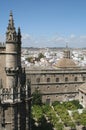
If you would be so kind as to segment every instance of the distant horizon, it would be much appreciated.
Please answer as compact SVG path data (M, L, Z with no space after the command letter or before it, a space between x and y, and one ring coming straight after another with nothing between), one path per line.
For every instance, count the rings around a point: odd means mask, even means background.
M48 49L46 48L53 49L65 49L67 47L26 47L22 46L22 48L27 48L31 49L29 48L34 49ZM86 49L86 47L79 48L77 47L69 47L69 49Z
M14 23L16 30L20 25L22 36L22 46L27 47L31 47L29 46L36 47L61 47L65 47L67 41L69 45L69 47L80 47L78 48L86 47L86 0L70 0L72 1L66 0L25 0L19 1L21 0L10 1L6 1L2 0L0 4L0 18L1 16L0 23L0 41L5 42L5 36L7 25L8 25L10 9L13 13Z

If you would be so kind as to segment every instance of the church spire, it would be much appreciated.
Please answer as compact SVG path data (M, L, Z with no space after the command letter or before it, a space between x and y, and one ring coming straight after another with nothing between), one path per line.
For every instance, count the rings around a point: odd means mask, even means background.
M15 30L13 16L12 11L10 11L9 21L6 34L6 40L7 42L12 41L16 41L16 30Z
M11 10L10 12L10 16L8 25L8 29L15 29L14 24L13 15Z

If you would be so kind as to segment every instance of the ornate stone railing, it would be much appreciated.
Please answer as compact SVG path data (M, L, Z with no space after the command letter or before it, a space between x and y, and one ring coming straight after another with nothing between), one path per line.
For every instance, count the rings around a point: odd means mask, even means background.
M11 68L5 67L5 71L7 75L12 75L19 72L19 68L17 66L16 68L10 67Z

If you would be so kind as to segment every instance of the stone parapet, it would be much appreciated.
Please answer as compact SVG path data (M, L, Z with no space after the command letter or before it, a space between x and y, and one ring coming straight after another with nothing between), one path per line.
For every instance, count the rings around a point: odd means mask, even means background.
M7 75L14 75L19 72L19 68L17 66L16 68L10 67L11 68L5 67L5 71Z

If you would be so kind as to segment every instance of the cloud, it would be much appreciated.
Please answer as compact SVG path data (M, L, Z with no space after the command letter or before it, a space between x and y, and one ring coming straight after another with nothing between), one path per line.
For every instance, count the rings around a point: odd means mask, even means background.
M6 38L5 39L5 35L0 35L0 43L1 43L5 42Z
M30 35L28 34L22 34L22 40L23 46L27 47L32 46L33 46L33 45L35 42L34 38Z
M31 39L31 36L28 34L22 34L22 40Z
M76 37L73 33L72 35L71 33L70 38L75 38Z
M27 34L22 34L22 46L25 47L41 47L39 48L44 47L65 47L67 42L69 47L73 47L74 49L74 47L79 48L86 47L86 35L81 35L77 36L74 34L72 34L68 36L62 36L57 34L50 36L52 37L47 36L43 36L35 37L33 35ZM0 42L5 42L6 40L6 36L4 35L0 35Z
M72 47L81 48L82 47L86 47L86 36L84 35L82 35L80 36L68 37L69 45Z
M29 34L22 34L22 46L25 47L41 47L39 48L44 47L65 47L67 42L68 44L68 46L71 47L81 48L82 47L86 47L86 35L81 35L77 36L74 34L72 34L68 36L62 36L57 34L50 36L52 37L44 36L35 37ZM6 38L6 36L4 35L0 35L0 42L5 42Z
M63 37L55 36L50 37L44 36L34 37L27 34L24 34L22 40L23 46L32 47L55 47L60 46L62 45L60 44L64 44L65 40ZM64 46L65 45L63 45L63 46Z

